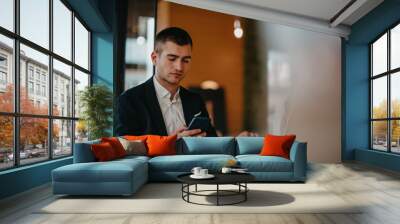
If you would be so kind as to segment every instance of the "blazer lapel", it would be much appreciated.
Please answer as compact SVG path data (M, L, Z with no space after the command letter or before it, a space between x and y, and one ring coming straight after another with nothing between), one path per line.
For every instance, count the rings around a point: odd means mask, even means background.
M190 100L187 95L186 93L186 89L180 87L180 96L182 104L183 111L185 120L187 126L189 125L195 113L193 113Z
M153 77L147 81L146 86L146 98L145 100L150 110L149 112L151 115L150 117L154 119L150 122L152 122L154 126L157 126L157 130L154 130L160 134L165 136L168 135L166 129L161 109L159 104L154 85L153 81Z

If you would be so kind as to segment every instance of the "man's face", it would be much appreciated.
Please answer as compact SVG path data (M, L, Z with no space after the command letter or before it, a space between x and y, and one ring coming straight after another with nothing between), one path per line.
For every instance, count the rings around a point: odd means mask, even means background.
M190 44L181 46L174 43L175 42L167 41L164 44L160 43L158 52L152 52L151 57L156 69L156 74L158 78L172 85L179 85L180 81L183 79L190 68L191 62L191 48Z

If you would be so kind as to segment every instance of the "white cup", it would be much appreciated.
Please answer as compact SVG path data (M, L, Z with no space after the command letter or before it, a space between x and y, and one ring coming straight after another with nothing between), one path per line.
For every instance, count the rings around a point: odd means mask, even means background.
M200 175L201 175L200 171L202 170L202 167L196 167L192 168L191 172L195 175L199 176Z
M208 174L208 169L201 169L200 172L200 176L207 176Z
M221 172L224 173L229 173L233 170L231 168L227 167L222 167L222 168Z

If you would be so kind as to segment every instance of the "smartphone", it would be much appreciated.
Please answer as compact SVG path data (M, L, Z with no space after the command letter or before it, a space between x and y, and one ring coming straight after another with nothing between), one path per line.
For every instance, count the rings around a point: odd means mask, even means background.
M195 116L191 121L188 127L188 130L201 129L203 131L207 131L210 127L210 119L206 117L203 117Z

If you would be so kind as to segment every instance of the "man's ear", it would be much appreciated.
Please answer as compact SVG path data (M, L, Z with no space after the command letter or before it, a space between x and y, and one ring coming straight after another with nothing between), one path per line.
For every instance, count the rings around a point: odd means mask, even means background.
M154 50L151 54L151 58L153 65L155 65L158 59L158 55Z

